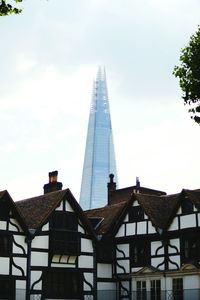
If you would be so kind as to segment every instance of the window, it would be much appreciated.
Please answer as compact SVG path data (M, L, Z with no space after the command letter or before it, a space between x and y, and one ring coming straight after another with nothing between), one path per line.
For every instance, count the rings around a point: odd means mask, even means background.
M63 255L79 255L80 253L80 234L77 232L78 228L78 220L77 216L73 213L72 212L68 212L56 211L53 215L50 223L51 229L50 241L51 253L52 257L54 254Z
M15 281L12 279L8 279L8 277L7 276L3 277L5 276L0 276L0 299L10 299L14 300L15 298Z
M173 300L183 300L183 279L181 278L175 278L177 279L173 279Z
M192 202L187 198L189 197L185 197L182 201L181 204L182 214L188 214L193 212L193 206Z
M67 255L79 255L80 253L80 234L77 232L63 231L54 231L52 234L51 240L52 250L52 254Z
M159 280L151 280L150 284L151 282L150 298L152 300L161 300L161 281Z
M11 236L8 234L2 233L4 234L0 233L0 256L9 256L11 251Z
M182 247L183 251L182 258L182 262L190 262L196 260L200 258L200 240L196 237L197 238L191 237L193 238L183 239L182 242Z
M150 243L147 241L135 241L130 245L130 249L132 266L133 267L145 266L150 264Z
M131 207L129 213L129 222L141 221L144 220L144 212L141 206L134 206L136 207Z
M81 299L82 292L83 288L83 281L82 274L71 269L70 270L52 269L50 270L44 271L43 275L42 284L42 299L76 299Z
M52 217L51 224L51 229L56 230L66 230L77 231L78 227L78 219L76 215L72 212L69 212L55 211Z
M147 299L146 286L146 281L137 281L136 286L136 296L137 300L145 300Z
M7 221L9 217L9 210L10 210L8 205L9 204L4 201L2 199L0 202L0 220L3 221Z
M97 248L97 258L98 262L105 263L111 263L113 260L113 247L111 243L108 243L107 241L104 243L99 243L98 247Z

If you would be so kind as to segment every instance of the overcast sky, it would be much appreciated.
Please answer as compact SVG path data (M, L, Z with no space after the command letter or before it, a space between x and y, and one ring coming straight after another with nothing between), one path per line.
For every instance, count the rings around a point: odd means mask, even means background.
M1 46L0 51L1 58L0 71L0 130L1 134L0 153L0 190L7 189L14 200L18 200L42 194L44 184L48 182L48 172L57 169L64 188L69 188L78 201L79 196L89 113L93 81L99 65L105 66L106 70L119 182L119 188L134 185L136 176L140 178L141 185L172 193L180 192L182 188L200 188L200 178L199 174L200 164L199 154L200 144L200 127L191 120L186 107L184 107L178 82L172 74L174 65L178 64L180 49L186 45L199 24L200 6L199 0L42 0L28 0L23 3L23 13L18 16L0 17Z

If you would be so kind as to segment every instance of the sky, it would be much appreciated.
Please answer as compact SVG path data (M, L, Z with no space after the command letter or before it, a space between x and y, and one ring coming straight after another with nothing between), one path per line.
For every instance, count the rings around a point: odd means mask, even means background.
M77 200L79 199L88 121L93 82L99 66L105 66L106 71L119 183L118 188L134 185L138 176L140 180L141 186L161 190L169 194L180 192L183 188L192 189L200 188L199 168L200 128L191 118L183 104L182 95L178 81L172 74L174 66L179 64L180 49L187 45L190 37L197 29L199 23L200 0L44 0L26 0L20 5L24 8L22 14L0 18L1 45L0 50L1 59L0 68L0 131L1 135L0 152L0 190L7 189L14 201L43 194L43 185L48 182L48 172L58 170L58 180L63 183L63 188L69 188Z

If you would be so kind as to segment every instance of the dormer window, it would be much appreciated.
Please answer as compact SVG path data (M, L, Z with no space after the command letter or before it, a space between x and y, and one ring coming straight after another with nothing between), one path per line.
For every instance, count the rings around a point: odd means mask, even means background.
M68 212L56 211L52 217L50 224L51 228L51 237L50 241L51 247L51 254L54 255L56 254L61 255L69 255L76 256L80 254L80 235L78 232L78 219L76 215L72 212Z
M193 204L189 199L187 196L182 200L181 205L182 214L189 214L193 212Z
M129 222L133 222L140 221L144 220L144 211L141 206L134 206L130 208L129 215Z
M9 234L1 233L0 231L0 256L10 256L11 250L11 236Z
M0 204L0 221L7 221L9 217L9 207L7 203L3 201L1 201Z

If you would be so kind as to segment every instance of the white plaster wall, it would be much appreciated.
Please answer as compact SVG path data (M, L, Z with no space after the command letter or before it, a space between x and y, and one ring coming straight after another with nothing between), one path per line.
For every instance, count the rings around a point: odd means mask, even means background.
M151 221L148 221L148 232L149 234L156 233L155 227L152 225Z
M25 300L26 296L26 292L25 289L17 289L16 292L16 300Z
M162 246L162 242L160 241L154 241L156 242L151 242L151 255L156 255L156 252L158 248ZM161 255L164 254L164 247L161 248L161 250L160 248L158 252L157 255Z
M23 269L25 277L26 275L26 258L22 257L14 257L13 260L14 263L19 267ZM15 275L23 276L22 271L17 268L16 268L13 263L12 266L12 274Z
M145 220L149 218L148 217L144 212L144 218Z
M81 252L86 252L93 253L93 248L92 241L88 239L82 238L81 239Z
M98 263L97 266L97 277L102 278L112 278L112 266L113 265L109 264Z
M97 289L100 290L116 290L116 283L110 282L98 282L97 285Z
M6 221L0 221L0 230L6 230L7 221L6 223Z
M121 252L119 252L122 251L124 251L122 252L126 255L125 256L125 257L129 257L129 244L118 244L116 249L116 254L117 258L121 258L124 257L124 256ZM118 252L117 247L119 250L121 251L119 251Z
M40 271L31 271L31 286L37 281L40 279L41 279L34 287L34 290L38 289L42 289L42 280L41 278L42 272Z
M183 216L180 217L181 229L185 228L196 227L196 219L195 214L192 214Z
M42 230L43 231L49 231L49 223L47 223L43 225Z
M57 263L51 263L51 267L62 268L75 268L76 266L77 265L71 264Z
M130 263L129 265L129 261L128 259L126 260L118 260L117 263L117 273L124 273L124 269L125 269L125 273L129 273Z
M168 230L170 231L177 230L178 230L178 217L175 217L170 225Z
M182 211L180 206L177 212L177 216L178 215L182 214Z
M32 248L37 248L48 249L49 247L49 237L47 236L36 236L32 241Z
M175 256L170 256L169 267L169 270L177 269L176 265L174 265L174 264L170 262L171 261L179 265L177 266L180 267L180 256L178 255L173 255Z
M200 227L200 213L198 213L198 224Z
M16 280L16 288L19 289L25 289L26 287L26 281L22 280Z
M140 268L142 267L133 267L132 269L131 267L131 272L137 272L142 269Z
M180 240L178 239L171 239L169 243L171 243L169 244L176 247L179 252L180 248ZM173 247L168 246L168 253L172 254L173 253L177 253L176 249L172 248Z
M138 222L137 225L137 234L146 234L147 232L147 222Z
M91 256L81 255L80 257L79 255L78 264L81 269L82 268L93 268L93 256Z
M81 233L85 234L85 230L83 226L82 228L79 224L78 227L78 232L82 232ZM79 223L80 223L80 222L79 221Z
M84 273L84 277L87 282L89 282L93 287L93 273ZM86 283L84 281L84 291L91 291L91 287Z
M12 219L11 217L10 221L17 226L17 227L17 228L14 226L13 225L9 223L9 229L10 231L14 231L18 232L18 230L17 229L18 227L19 230L19 232L23 232L21 227L16 219Z
M116 235L116 237L120 237L125 236L125 226L123 223L122 225L119 229Z
M31 258L31 265L34 266L48 266L48 253L38 252L32 251Z
M9 273L9 265L10 259L6 257L0 257L0 274L3 275L8 275Z
M197 275L194 275L190 276L185 276L184 279L183 286L184 284L184 289L199 289L200 287L199 276Z
M66 199L65 204L66 211L73 212L74 211L71 206L68 202Z
M26 254L27 252L27 243L25 243L25 236L19 235L13 235L13 238L15 242L21 246L22 246L25 251ZM22 254L24 253L22 249L13 243L13 253Z
M158 257L156 258L152 258L151 261L151 265L156 268L157 268L160 263L164 263L160 266L159 265L159 270L164 270L165 265L164 262L164 257Z
M63 202L62 200L60 204L55 210L58 211L63 211Z
M132 235L135 235L135 227L136 227L135 223L127 223L126 226L126 235L128 236Z
M128 215L127 213L124 219L124 222L128 222Z
M139 206L139 204L137 200L136 199L133 203L133 206Z

